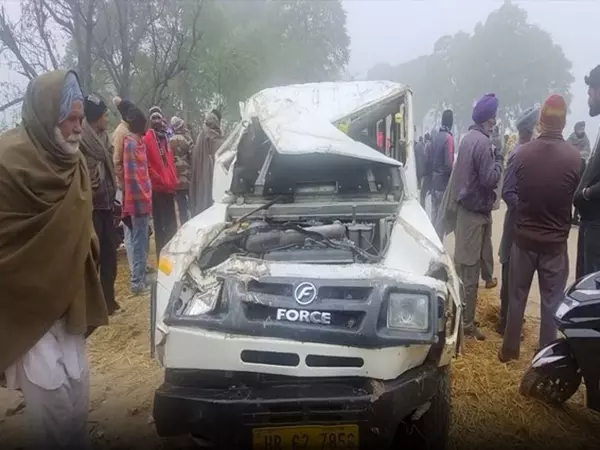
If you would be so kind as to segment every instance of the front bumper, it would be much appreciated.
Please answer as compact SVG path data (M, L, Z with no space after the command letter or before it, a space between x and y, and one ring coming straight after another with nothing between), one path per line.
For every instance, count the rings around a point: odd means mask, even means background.
M391 444L398 425L420 406L426 403L436 394L440 369L432 363L411 370L394 380L380 381L364 378L307 378L241 373L210 373L199 371L168 371L165 383L155 392L154 417L158 434L164 436L191 434L202 438L218 448L252 448L252 430L258 428L295 426L300 425L359 425L360 448L382 448Z

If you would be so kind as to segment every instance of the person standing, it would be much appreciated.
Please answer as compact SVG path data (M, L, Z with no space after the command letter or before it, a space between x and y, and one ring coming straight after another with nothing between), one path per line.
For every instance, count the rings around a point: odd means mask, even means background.
M72 71L57 70L43 74L30 81L23 101L21 126L2 134L0 141L0 343L0 374L5 372L8 389L20 389L24 397L32 447L38 449L91 449L91 444L87 428L90 388L88 362L86 354L86 338L96 327L108 324L108 316L98 271L99 248L92 221L92 190L85 159L79 150L84 114L84 99L77 75Z
M115 176L115 181L118 189L122 189L123 179L123 140L125 135L130 131L126 120L125 119L133 108L135 108L134 104L128 100L117 96L113 98L113 104L117 109L121 117L121 120L113 132L111 137L113 149L113 157Z
M580 121L575 124L574 131L567 140L570 143L580 151L581 161L581 173L583 176L591 151L590 142L585 131L585 121ZM575 208L573 216L573 223L578 226L579 223L579 214L576 208Z
M423 136L420 136L416 142L414 147L415 157L415 164L416 168L417 182L419 189L421 189L422 180L425 166L425 144L423 140Z
M539 119L541 132L538 138L520 147L514 158L517 190L516 222L513 245L511 249L509 273L509 303L503 342L498 358L503 362L519 358L522 327L528 297L534 273L538 271L541 301L539 348L543 348L556 339L557 329L554 320L554 313L562 300L567 281L569 269L567 242L571 226L571 203L580 178L580 160L579 151L563 139L562 135L566 122L568 107L562 95L553 94L542 105Z
M498 283L497 278L493 276L494 270L493 244L491 234L489 234L484 241L482 250L481 261L481 279L484 281L486 289L492 289L496 287ZM494 152L500 151L504 155L506 155L504 140L501 135L498 126L494 126L490 139L494 148ZM500 206L501 195L502 191L503 178L502 175L495 189L495 200L492 211L498 210ZM489 220L492 220L491 215ZM493 221L491 225L493 228Z
M118 311L120 307L115 298L115 283L117 272L117 239L114 218L114 206L116 191L116 186L113 162L113 148L107 132L109 123L107 105L100 97L94 94L85 97L84 109L85 117L82 127L81 150L87 161L93 192L93 220L94 228L100 244L100 278L109 316Z
M438 223L438 215L440 204L448 183L454 162L454 138L452 133L453 119L453 114L451 110L445 110L442 114L442 123L439 131L432 140L430 156L432 171L431 187L432 205L432 222ZM442 238L441 231L437 228L438 235Z
M171 120L171 124L174 134L170 139L169 143L175 159L178 181L177 189L175 197L177 202L179 214L179 220L182 225L189 220L189 195L191 163L191 155L193 143L189 130L182 118L174 116Z
M494 94L486 94L476 103L472 115L473 123L461 142L454 170L453 193L456 202L455 251L454 257L458 274L463 283L465 295L464 334L483 341L486 337L475 324L475 318L483 243L491 232L491 213L495 200L495 189L501 176L503 163L503 155L501 149L493 148L489 136L495 124L498 107L498 100Z
M431 137L429 133L426 133L424 137L423 154L423 167L422 180L420 186L420 202L423 208L426 209L426 198L431 188L431 179L432 169L430 163L431 143Z
M600 156L598 150L599 142L597 138L593 151L576 192L574 200L574 205L580 214L580 222L578 238L577 264L576 275L577 279L594 272L600 271ZM598 65L585 78L585 82L588 86L588 103L590 117L600 116L600 65Z
M134 295L141 295L149 292L146 277L146 266L149 248L149 224L153 206L152 184L150 179L148 158L146 144L144 138L146 131L146 118L141 110L136 107L132 107L125 118L129 131L123 138L123 165L124 169L122 214L125 225L125 238L128 243L127 250L129 255L131 270L131 289Z
M175 194L177 186L177 177L173 152L169 147L163 114L160 108L155 106L150 109L150 127L144 137L148 158L148 169L152 185L152 206L156 252L157 259L162 249L171 239L177 231L177 222L175 210Z
M194 217L213 205L212 189L215 158L216 152L224 141L220 126L221 118L220 112L216 110L212 110L206 117L205 122L199 135L192 154L192 168L190 188L190 204L191 216Z
M510 254L514 239L514 232L516 217L517 197L517 185L515 159L515 155L519 148L533 139L536 126L538 122L540 109L532 106L523 112L516 122L516 126L518 133L518 142L514 149L508 154L502 192L502 198L507 206L507 210L504 219L503 231L500 244L499 253L499 259L502 266L501 289L500 296L501 302L500 315L496 331L503 336L506 323L506 319L508 308L509 292L509 274Z

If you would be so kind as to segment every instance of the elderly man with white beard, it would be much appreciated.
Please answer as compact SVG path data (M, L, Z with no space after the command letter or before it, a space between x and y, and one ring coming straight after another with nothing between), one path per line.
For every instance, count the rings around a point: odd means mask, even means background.
M92 189L85 159L79 150L85 101L75 72L54 71L39 76L30 82L23 102L21 126L0 135L0 374L5 373L8 388L22 390L34 449L84 449L90 446L87 424L89 397L89 375L84 340L95 327L107 324L108 318L98 272L98 243L92 224Z

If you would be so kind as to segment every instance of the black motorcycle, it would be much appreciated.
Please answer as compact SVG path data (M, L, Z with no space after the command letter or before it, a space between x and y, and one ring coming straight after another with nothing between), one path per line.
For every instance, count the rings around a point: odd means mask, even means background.
M583 379L586 387L586 407L600 412L600 272L596 272L579 280L566 289L564 301L559 306L555 314L555 320L563 337L550 344L536 353L521 383L520 392L524 395L538 399L546 403L556 405L564 403L576 393Z

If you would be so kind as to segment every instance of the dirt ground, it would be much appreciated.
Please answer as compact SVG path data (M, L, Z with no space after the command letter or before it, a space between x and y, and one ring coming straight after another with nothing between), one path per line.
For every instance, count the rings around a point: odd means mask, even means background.
M453 361L453 410L450 449L484 448L551 449L565 448L586 450L600 447L600 415L584 410L581 393L561 409L551 408L524 398L518 394L518 386L525 367L532 355L537 337L537 325L535 317L527 321L521 361L502 365L496 357L501 338L492 331L498 309L498 291L481 289L478 314L488 338L485 342L467 341L464 355ZM149 299L129 295L126 259L121 255L119 276L117 284L119 300L124 308L123 312L112 319L110 326L99 330L89 339L89 350L92 372L90 427L97 447L102 450L134 448L157 449L194 448L188 439L162 440L156 436L151 417L151 410L154 390L161 382L161 368L149 357ZM24 411L13 412L20 402L19 396L0 388L0 449L24 448L26 424Z

